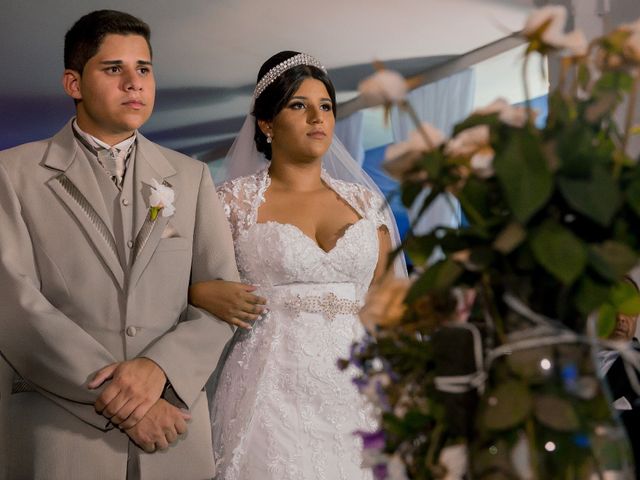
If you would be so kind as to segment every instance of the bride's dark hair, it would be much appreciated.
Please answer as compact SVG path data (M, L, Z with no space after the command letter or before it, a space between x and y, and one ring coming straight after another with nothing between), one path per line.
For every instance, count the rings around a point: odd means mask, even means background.
M313 78L322 82L325 86L333 104L333 113L335 118L336 109L335 89L327 74L317 67L308 65L300 65L288 69L279 76L268 86L264 90L255 101L253 113L256 119L254 140L258 151L263 153L267 159L271 160L271 145L266 142L267 138L258 126L258 120L271 121L282 110L306 78ZM292 57L300 53L293 51L283 51L274 55L263 64L258 73L257 82L272 68Z

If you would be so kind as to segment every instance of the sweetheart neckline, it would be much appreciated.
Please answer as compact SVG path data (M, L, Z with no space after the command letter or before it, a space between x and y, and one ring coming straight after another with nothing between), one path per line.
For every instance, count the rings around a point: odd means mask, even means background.
M269 220L264 222L257 222L253 225L267 225L271 224L284 227L289 227L298 232L301 236L305 238L318 249L318 250L326 255L330 255L339 246L341 242L355 226L368 219L364 217L347 226L347 227L331 249L327 250L323 249L316 240L312 238L303 231L297 225L289 223L284 223L273 220Z

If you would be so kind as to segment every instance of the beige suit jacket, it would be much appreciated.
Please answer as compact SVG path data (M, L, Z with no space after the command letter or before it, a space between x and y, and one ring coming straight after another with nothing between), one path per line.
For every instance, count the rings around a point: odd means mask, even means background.
M187 304L188 285L193 281L218 278L238 280L230 232L206 165L152 143L139 134L135 165L134 232L143 232L130 242L137 254L130 270L123 268L118 258L113 232L96 179L75 140L69 122L55 137L0 152L0 352L8 364L37 391L9 394L2 445L8 445L8 478L76 479L125 479L129 454L138 456L142 479L200 479L213 477L209 413L203 388L232 332L228 325ZM99 392L85 388L92 374L107 364L139 356L151 358L163 368L178 398L192 411L189 432L165 452L145 454L92 408ZM175 213L147 225L151 179L169 183L175 192Z

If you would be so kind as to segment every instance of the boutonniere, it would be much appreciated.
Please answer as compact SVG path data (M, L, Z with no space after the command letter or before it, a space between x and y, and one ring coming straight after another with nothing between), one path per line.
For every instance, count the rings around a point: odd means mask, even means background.
M155 221L159 213L162 212L162 217L168 217L173 215L175 211L175 208L173 204L175 194L172 188L166 185L159 183L156 179L152 179L153 184L150 188L151 191L149 199L150 208L149 209L149 214L151 221Z

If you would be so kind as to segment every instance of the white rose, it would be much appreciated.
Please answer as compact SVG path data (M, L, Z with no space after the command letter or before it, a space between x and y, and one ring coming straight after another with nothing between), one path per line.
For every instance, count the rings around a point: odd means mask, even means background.
M567 13L565 7L561 6L546 6L536 10L531 13L526 22L522 32L526 37L530 38L536 35L544 27L541 38L546 44L550 40L556 39L558 35L563 35Z
M640 32L640 19L637 19L637 20L633 22L620 25L619 29L624 31L633 32Z
M415 130L411 132L407 141L390 145L385 152L385 158L382 166L388 172L391 177L402 180L407 172L411 170L421 155L441 146L445 140L445 136L440 130L425 122L421 124L422 131Z
M398 454L393 454L390 458L387 463L387 478L390 480L408 480L406 469L404 463L401 458Z
M360 82L358 89L361 98L365 105L369 107L398 102L404 100L408 91L407 83L404 77L396 71L388 70L381 70Z
M150 207L160 209L163 217L168 217L174 214L175 208L173 204L175 195L173 189L169 187L159 183L156 179L152 179L153 184L150 195L149 201Z
M583 32L579 30L575 30L559 39L559 43L554 46L564 49L566 53L573 57L582 57L586 55L588 51L588 42Z
M499 115L499 120L508 125L518 128L522 128L526 124L528 117L526 108L521 106L513 106L509 105L501 111Z
M444 480L462 480L467 471L467 449L466 445L461 444L459 445L454 445L446 447L440 453L439 463L443 464L448 469Z
M491 115L497 113L499 114L499 120L508 125L520 128L526 124L527 120L527 109L522 106L511 106L506 99L499 97L487 106L477 109L472 113L475 115Z
M477 109L472 113L475 115L489 115L499 113L506 108L510 106L510 105L506 99L502 97L499 97L492 102L488 105L484 107Z
M625 57L631 60L636 62L640 62L640 31L635 31L628 38L623 45L623 50Z
M478 150L470 159L470 166L475 175L481 178L489 178L493 176L495 172L493 168L493 162L495 155L495 151L489 146L487 146Z
M531 466L531 462L528 441L525 435L520 435L516 443L511 451L511 457L512 463L519 477L523 480L532 480L534 476Z
M467 157L489 144L490 130L488 125L478 125L461 131L452 139L448 143L445 149L445 154L457 157Z
M539 40L546 45L558 49L562 49L572 56L577 57L586 55L588 48L588 43L584 34L580 31L576 30L568 34L564 33L567 13L565 7L561 6L546 6L531 13L525 24L523 33L528 39L532 40L539 36Z

